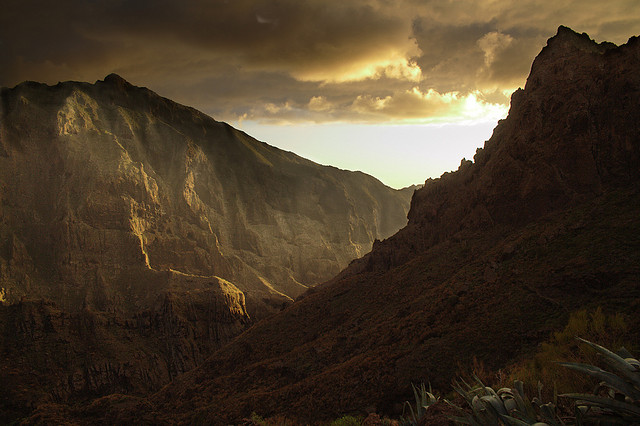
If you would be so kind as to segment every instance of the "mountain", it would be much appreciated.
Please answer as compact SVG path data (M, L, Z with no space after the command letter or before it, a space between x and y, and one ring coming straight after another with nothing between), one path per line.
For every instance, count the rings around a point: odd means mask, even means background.
M230 424L255 412L265 417L283 415L302 423L334 418L346 413L371 411L394 412L396 404L411 397L410 383L428 382L446 392L453 377L468 370L474 359L494 371L530 354L550 333L563 327L572 311L599 306L606 312L624 313L637 338L640 324L640 92L640 38L632 37L626 45L599 44L562 26L534 61L525 88L514 92L508 117L499 123L492 136L470 162L463 160L458 170L427 182L412 198L408 225L390 238L375 243L371 253L354 262L334 279L309 291L284 310L254 326L224 346L193 370L184 374L157 393L143 399L116 395L96 400L86 408L52 406L41 409L34 419L53 421L67 416L85 421L124 422Z
M196 365L217 348L255 322L289 304L309 287L333 277L353 259L370 251L373 241L390 236L406 224L409 201L414 189L393 190L371 176L320 165L258 141L224 123L131 84L114 74L94 84L70 82L49 86L29 81L0 91L0 345L3 365L0 381L6 391L0 405L17 413L41 400L63 401L71 395L95 396L113 392L147 393Z
M374 240L390 236L406 223L406 209L412 190L396 191L365 174L321 166L258 141L224 123L217 122L203 114L160 97L147 89L135 87L113 74L93 85L68 81L52 87L28 82L2 92L1 158L3 263L7 265L0 279L8 302L41 295L74 308L86 302L104 311L119 297L117 309L135 310L154 294L141 285L114 290L110 282L138 280L149 271L176 271L195 276L218 276L231 282L246 294L252 311L296 297L310 286L331 278L351 260L368 252Z

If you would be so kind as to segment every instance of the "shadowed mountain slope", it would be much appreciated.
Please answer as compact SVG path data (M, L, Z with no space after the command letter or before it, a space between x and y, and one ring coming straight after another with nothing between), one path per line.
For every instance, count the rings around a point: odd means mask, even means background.
M334 418L345 412L392 411L395 404L410 397L410 382L428 381L441 389L475 357L489 368L501 368L517 357L529 353L554 330L561 328L573 310L600 305L604 310L628 313L632 328L638 329L640 296L640 40L634 37L620 47L607 43L599 44L562 26L534 61L525 89L514 93L508 119L501 121L473 162L463 161L459 170L429 182L413 196L408 226L389 239L375 244L371 253L354 262L336 278L312 290L282 312L250 328L201 364L146 400L115 396L98 400L90 408L74 410L60 406L40 410L38 419L54 419L61 413L78 418L125 421L135 418L150 422L171 422L228 424L256 412L264 416L284 414L302 422Z
M206 356L254 321L280 309L311 286L331 278L351 261L369 251L374 240L388 237L404 225L413 188L393 190L369 175L323 166L270 146L201 113L161 97L145 88L134 87L115 74L93 84L70 82L49 86L30 81L0 92L0 345L3 361L2 388L12 390L3 394L2 404L15 405L18 412L43 400L63 401L70 395L98 395L113 392L144 393L163 385L178 374L196 366Z

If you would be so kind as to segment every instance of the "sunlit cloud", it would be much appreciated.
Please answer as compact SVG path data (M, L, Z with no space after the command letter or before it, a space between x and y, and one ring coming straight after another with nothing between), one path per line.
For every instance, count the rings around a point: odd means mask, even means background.
M285 102L285 103L278 105L277 105L273 103L268 103L264 104L264 111L268 113L269 114L278 114L284 112L291 111L292 107L289 102Z
M313 96L309 101L308 106L309 111L325 112L330 111L334 108L332 104L323 96Z
M370 121L395 121L409 123L467 122L497 120L505 116L507 109L506 105L498 103L491 103L483 100L483 95L478 90L464 95L458 92L440 93L432 89L422 92L417 86L412 89L390 95L383 98L364 95L357 97L351 106L351 109L364 117L368 117Z
M421 54L420 50L414 40L410 40L407 35L405 43L385 46L381 45L367 55L362 52L354 52L354 56L344 58L340 61L328 66L317 67L312 65L308 66L301 65L290 71L293 76L302 81L316 81L322 84L329 83L340 83L372 79L377 80L383 78L396 79L413 82L421 81L422 73L421 69L413 59Z
M493 31L486 34L478 40L477 44L484 53L484 61L486 67L490 67L499 52L504 51L514 40L512 36L495 31Z
M355 122L467 120L485 114L494 115L508 106L508 94L523 84L533 59L560 24L589 33L594 39L623 43L631 35L640 34L640 11L635 0L596 1L592 0L524 0L517 2L502 0L459 0L446 2L429 0L350 0L328 4L323 0L210 0L114 2L110 0L79 1L40 4L35 15L28 1L6 0L0 18L0 44L3 52L0 85L9 87L27 79L52 83L70 79L94 81L112 72L213 115L219 120L249 119L286 122Z
M512 91L524 85L533 60L561 24L590 35L594 40L625 43L631 35L640 35L640 10L637 0L519 0L452 0L344 0L336 3L323 0L167 0L34 2L27 0L3 0L0 16L0 86L10 87L28 79L51 84L67 80L96 81L115 71L135 85L146 86L164 96L206 112L216 119L239 124L270 125L279 131L295 126L335 126L345 133L347 124L362 130L372 124L388 130L393 123L406 130L410 125L431 126L472 126L481 122L488 126L506 115ZM350 135L349 144L369 140Z
M383 67L378 67L375 77L379 78L386 77L394 79L403 80L409 82L418 82L422 80L422 71L415 61L405 59L401 61L387 65Z

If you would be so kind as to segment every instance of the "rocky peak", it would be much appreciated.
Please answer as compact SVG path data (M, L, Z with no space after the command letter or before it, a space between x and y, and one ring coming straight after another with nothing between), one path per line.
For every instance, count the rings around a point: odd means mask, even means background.
M547 50L551 50L556 52L560 49L577 49L583 52L603 53L610 49L616 48L617 46L610 42L606 42L598 43L591 39L587 33L578 33L571 29L565 26L559 26L556 35L547 41ZM547 52L544 48L538 57L539 57Z
M98 88L102 88L99 90L106 90L128 96L129 93L137 91L144 92L145 94L160 98L152 92L145 88L139 88L134 86L127 81L119 75L115 73L111 73L105 77L101 82L101 80L97 80L94 87Z
M355 271L362 267L384 269L407 261L416 250L427 248L452 236L499 226L519 226L568 205L600 194L607 188L636 183L640 177L640 128L636 125L640 120L640 73L640 45L634 37L625 45L618 47L611 43L597 44L585 34L579 34L566 27L561 27L534 61L524 89L519 89L513 94L508 118L500 122L483 148L478 150L473 164L463 161L459 170L426 182L424 187L416 192L412 200L408 226L391 239L382 242L366 259L356 262Z
M569 72L569 78L573 78L573 72L577 67L591 56L595 58L602 55L608 51L618 48L615 44L608 42L597 43L593 40L585 33L580 34L565 26L560 26L556 35L548 40L547 44L533 62L530 75L527 81L526 89L534 90L541 78L550 74L558 74L562 72Z
M392 190L370 176L324 167L266 145L191 108L177 104L145 88L133 86L115 73L93 85L69 81L53 86L26 84L2 91L3 118L0 158L18 154L12 147L23 147L22 154L0 170L0 181L7 189L3 195L13 207L5 210L7 239L18 233L38 271L45 262L59 281L77 282L74 298L85 301L87 288L67 264L76 254L79 231L84 248L78 269L102 270L95 277L97 287L109 287L126 265L161 271L172 269L199 276L220 276L249 293L247 305L254 313L272 303L279 306L312 285L329 278L352 259L368 252L374 239L389 236L405 223L410 192ZM26 211L37 211L41 234L60 236L50 239L38 237L32 227L13 226ZM0 287L5 289L7 300L19 300L27 291L23 284L0 276ZM34 293L45 297L61 296L52 285L34 285ZM25 172L38 163L52 178L40 183L43 174ZM36 203L16 194L45 192ZM67 259L46 257L47 252L68 254ZM105 252L95 243L111 239ZM51 274L37 273L43 281ZM109 229L106 237L97 229ZM21 167L20 174L9 170ZM37 251L41 260L32 259Z
M173 422L186 421L196 406L209 422L225 414L224 422L232 423L254 411L299 416L301 424L337 413L362 411L404 400L393 392L404 387L404 397L411 395L410 383L429 380L438 387L449 383L460 366L476 357L496 370L521 356L563 325L565 313L601 304L630 314L638 321L640 194L640 57L635 39L623 46L599 45L563 26L536 60L525 87L514 94L508 118L498 124L490 140L475 155L474 162L462 161L459 170L428 181L413 196L408 225L392 237L375 243L371 253L356 261L340 275L278 314L257 325L213 355L201 369L176 381L151 398L159 407L154 414L166 413Z
M103 82L108 84L115 85L121 87L129 87L132 85L119 75L115 73L111 73L104 78Z

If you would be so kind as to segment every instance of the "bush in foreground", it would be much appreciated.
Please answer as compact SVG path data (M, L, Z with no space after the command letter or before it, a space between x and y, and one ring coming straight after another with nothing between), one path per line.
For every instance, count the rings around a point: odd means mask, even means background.
M624 347L615 353L597 344L577 338L598 353L607 370L589 364L579 363L559 363L562 366L598 379L599 383L591 394L585 393L566 393L558 396L574 400L573 413L562 416L556 408L557 403L542 403L541 384L538 388L538 396L530 400L526 396L522 381L515 380L513 388L503 388L495 391L476 378L476 383L470 385L466 383L455 383L454 388L466 401L468 408L456 407L461 414L453 419L462 424L483 426L488 425L512 425L516 426L531 425L543 426L586 425L611 425L618 424L627 425L640 424L640 361L636 360Z

